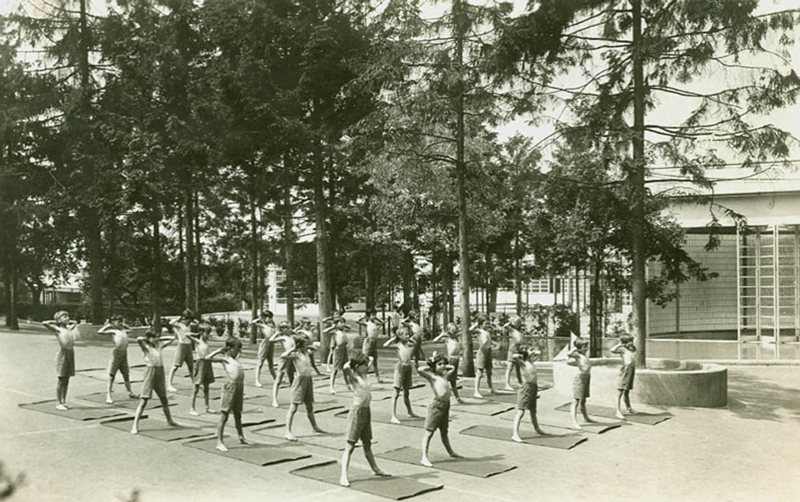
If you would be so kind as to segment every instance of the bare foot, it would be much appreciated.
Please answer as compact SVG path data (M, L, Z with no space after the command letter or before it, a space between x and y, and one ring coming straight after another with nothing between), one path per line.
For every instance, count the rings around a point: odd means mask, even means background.
M463 404L464 403L463 399L459 397L459 398L456 399L456 400L459 404Z
M261 382L257 381L255 384L255 386L261 388L259 387L263 387L263 384Z
M422 418L422 417L418 415L413 413L409 413L409 417L412 418L418 418L416 419Z
M57 410L62 411L67 411L68 409L66 405L61 403L60 403L55 406L56 411Z
M575 423L573 423L571 427L573 429L578 430L582 430L582 428L579 424Z
M493 388L490 388L489 391L489 393L493 395L497 393Z
M337 393L335 389L334 388L330 388L330 394L335 394Z
M424 466L429 467L433 467L433 464L426 458L422 458L420 463Z
M291 433L288 433L288 431L285 435L285 439L295 442L299 440Z
M593 419L586 417L585 420L588 423L597 423L597 421Z
M630 408L628 408L627 412L631 414L635 414L637 413L634 409Z
M177 389L173 386L170 385L167 389L169 392L177 392Z
M113 404L114 402L110 395L105 399L106 404Z
M134 399L138 399L140 396L137 394L130 392L132 393L128 393L129 398Z
M328 432L318 427L314 427L316 428L312 428L314 432L322 434L326 434Z
M216 449L221 452L226 453L230 450L221 442L220 442L216 445Z
M199 414L196 410L192 409L193 410L190 410L189 414L193 416L199 416Z
M619 411L615 413L615 417L620 420L625 420L625 416L620 412Z
M483 395L476 391L473 395L474 398L483 399Z
M179 426L180 425L173 420L169 420L168 423L168 425L175 427Z
M210 408L206 408L205 411L205 413L211 414L215 414L218 413Z
M279 408L279 405L277 401L275 400L273 400L272 405L273 408Z
M393 424L401 424L401 422L397 417L393 416L390 421Z
M134 435L138 434L138 429L136 428L132 428L130 432Z
M523 442L522 438L518 435L515 434L514 436L513 434L511 439L516 442L520 442L519 443Z
M508 391L512 391L515 389L512 386L508 385L507 384L504 388L504 390Z
M342 476L340 479L340 485L344 487L349 487L350 485L350 483L347 477Z
M372 471L375 476L384 477L389 477L390 475L386 473L379 469L376 469Z
M248 441L242 436L243 437L239 437L239 440L240 444L247 445L251 443Z
M465 458L464 456L459 454L455 452L450 452L449 455L452 458Z

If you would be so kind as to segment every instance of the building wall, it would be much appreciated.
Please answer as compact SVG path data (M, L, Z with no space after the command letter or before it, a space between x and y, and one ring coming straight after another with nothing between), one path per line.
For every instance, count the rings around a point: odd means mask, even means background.
M737 329L737 292L736 235L720 235L720 246L712 251L705 251L704 247L708 240L708 236L700 234L688 234L685 247L690 256L701 263L711 271L718 274L717 278L705 282L691 281L680 286L680 300L672 302L663 308L651 303L648 307L649 333L653 335L675 334L677 325L676 306L680 307L679 331L682 333L716 331L728 331ZM650 274L658 273L657 267L651 267Z

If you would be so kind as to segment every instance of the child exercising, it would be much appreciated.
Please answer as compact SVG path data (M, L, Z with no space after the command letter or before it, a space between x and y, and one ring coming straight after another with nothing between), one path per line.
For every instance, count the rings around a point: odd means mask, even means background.
M240 340L235 337L228 337L225 342L225 346L218 349L206 356L207 360L222 364L227 376L227 380L223 388L222 401L220 407L220 418L217 428L217 442L216 449L222 452L229 452L223 441L224 429L230 413L233 413L235 426L240 444L248 444L243 433L241 414L243 406L244 392L244 370L238 359L242 345Z
M339 370L341 370L348 359L348 338L345 331L346 327L344 318L339 316L333 319L334 324L324 330L324 334L333 330L334 334L331 340L333 343L333 367L330 376L330 394L336 394L335 386L335 380Z
M196 363L194 367L193 382L194 386L190 411L190 415L197 416L199 415L196 409L196 399L202 386L204 395L205 413L213 413L210 407L210 396L209 387L215 380L212 363L207 357L210 351L208 343L211 331L211 326L207 324L203 324L200 328L199 336L193 335L187 335L193 343L197 357Z
M516 407L517 411L514 419L512 439L517 442L522 442L519 432L520 424L526 410L530 412L531 420L536 432L540 434L544 434L538 423L537 414L538 385L537 378L537 371L535 367L534 362L540 354L539 351L531 350L524 346L519 345L515 347L515 353L512 357L512 363L520 366L522 375L524 379L522 384L517 391L517 402Z
M511 377L512 371L516 371L517 381L521 386L523 383L521 373L521 365L517 363L514 359L515 354L517 354L516 347L523 343L523 334L520 330L522 326L522 319L517 316L512 319L502 327L508 332L509 342L507 356L505 378L505 390L514 390L511 384Z
M446 358L442 355L434 353L427 361L428 368L417 368L418 374L428 381L433 392L433 399L429 405L425 422L425 432L422 442L422 453L421 464L428 467L433 466L428 457L429 445L435 431L439 429L442 442L451 458L463 458L451 448L448 435L449 423L450 397L449 382L450 374L456 369L446 364Z
M171 392L175 392L177 390L173 385L174 376L177 370L185 363L188 369L190 377L194 373L193 368L193 346L192 342L188 337L190 331L190 327L194 318L194 313L190 310L186 309L182 313L180 318L170 323L171 326L179 342L176 351L173 364L169 374L167 389Z
M622 404L623 398L629 414L635 413L630 402L630 392L633 388L635 375L636 365L635 358L636 348L633 342L633 337L629 335L624 335L620 337L620 343L612 348L611 352L620 355L622 360L622 366L620 370L618 386L618 394L616 406L616 417L623 420L626 418L622 412Z
M459 336L458 327L454 322L450 322L438 337L433 340L435 343L444 338L448 356L448 364L454 367L454 371L451 373L450 380L451 389L458 403L464 403L458 394L457 383L457 377L460 358L462 351L462 345Z
M306 345L306 338L298 336L294 340L294 347L280 355L284 359L292 359L295 367L296 373L292 386L292 395L290 407L287 413L285 438L291 441L298 441L292 432L292 424L299 405L304 403L310 424L315 432L324 433L325 431L318 427L315 419L313 407L314 397L313 390L312 369L310 360L313 355L308 353L315 348Z
M378 368L378 353L377 349L378 337L380 332L379 328L382 326L383 322L378 319L374 310L366 312L366 316L358 320L358 324L365 326L366 330L366 336L363 342L362 353L370 360L374 370L376 379L378 383L382 383Z
M280 386L283 382L284 376L287 376L291 386L293 381L295 372L294 364L292 358L285 358L281 357L279 363L277 373L273 385L273 398L272 407L279 408L278 398L278 394ZM271 336L271 342L274 344L281 340L285 352L289 351L295 347L294 334L288 322L282 322L279 326L279 331Z
M162 352L163 348L175 341L178 337L159 337L153 330L147 330L144 336L136 339L143 352L146 365L146 369L140 395L140 402L135 413L131 434L138 434L138 427L140 419L146 406L154 391L160 400L168 425L177 426L172 418L167 397Z
M255 387L262 387L260 380L261 371L266 360L268 364L268 369L274 380L276 376L273 362L274 344L272 337L276 330L276 326L273 317L273 313L268 310L261 312L259 317L253 322L259 331L259 334L263 337L258 348L257 362L255 374Z
M130 398L139 398L132 391L130 382L128 356L127 351L129 341L127 331L128 327L124 325L124 321L122 315L114 315L105 325L98 330L98 334L111 335L114 344L109 361L109 368L108 372L109 376L107 390L106 403L111 404L114 402L112 398L114 380L117 372L121 372L126 389Z
M371 468L376 475L381 476L387 475L378 468L371 448L372 436L370 402L371 404L371 392L370 385L367 380L367 372L371 362L364 353L357 353L343 366L343 373L346 384L353 394L353 403L348 414L346 432L346 444L342 459L342 468L340 482L341 486L349 486L348 471L351 456L358 441L361 441L365 456Z
M56 357L56 371L58 380L56 392L57 396L57 404L55 408L60 411L65 411L70 408L66 405L66 399L70 377L75 376L75 367L74 344L75 340L79 336L76 321L71 321L67 311L59 311L54 316L54 320L43 321L43 325L55 334L59 345L59 351Z
M409 393L412 385L412 366L411 360L412 354L412 348L408 345L409 331L405 326L401 326L395 333L393 338L384 343L384 348L396 343L398 360L394 370L392 404L392 413L391 422L394 424L401 424L401 422L397 417L396 412L397 400L402 389L404 402L409 416L415 418L419 418L412 410Z
M572 428L579 430L582 429L577 419L577 411L579 407L585 421L589 423L596 422L588 416L586 408L586 399L590 397L591 369L591 362L586 354L589 344L587 340L582 338L577 338L574 343L575 348L567 354L569 358L573 359L579 370L573 382L573 401L571 406Z
M475 378L475 384L473 397L478 398L484 398L480 392L480 386L481 380L485 375L490 394L494 394L492 378L493 363L492 352L494 345L491 335L492 325L490 320L487 319L472 325L471 330L477 331L478 335L478 345L476 366L477 372Z

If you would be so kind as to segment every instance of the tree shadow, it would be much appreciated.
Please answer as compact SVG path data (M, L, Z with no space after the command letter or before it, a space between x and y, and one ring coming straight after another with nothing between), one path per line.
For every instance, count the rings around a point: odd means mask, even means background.
M800 389L782 386L750 374L734 374L728 373L728 409L742 419L782 421L788 418L800 421Z

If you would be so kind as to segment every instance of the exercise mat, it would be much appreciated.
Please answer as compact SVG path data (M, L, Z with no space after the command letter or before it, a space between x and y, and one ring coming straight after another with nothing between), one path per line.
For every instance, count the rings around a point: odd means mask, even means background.
M139 423L139 430L138 435L169 442L180 440L212 435L214 434L213 428L205 427L185 426L187 425L170 426L164 421L149 419L142 419ZM123 419L111 420L101 422L102 425L119 430L130 432L133 422L133 418L127 418Z
M515 466L500 463L492 461L488 461L483 458L453 458L440 455L431 455L429 451L429 457L435 469L478 477L485 478L506 472L516 468ZM415 465L420 465L421 455L421 450L411 447L405 446L376 455L377 456L385 459Z
M194 440L183 443L186 446L222 456L227 458L231 458L259 466L264 466L310 458L310 454L293 449L284 447L286 445L272 445L260 443L253 443L244 445L238 443L238 440L231 440L226 445L229 450L228 452L222 452L216 449L217 439L206 439Z
M444 485L425 483L409 478L396 476L379 477L374 475L371 471L351 465L348 471L348 475L351 489L394 500L403 500L443 488ZM334 460L304 467L290 471L294 475L335 485L340 486L341 467L337 461Z
M126 394L114 393L119 397L113 397L114 402L111 404L106 403L106 392L98 392L91 394L78 396L78 399L84 400L103 405L105 407L110 407L123 408L133 410L137 408L140 402L140 398L131 398ZM161 408L161 401L156 396L148 400L147 409ZM175 406L177 403L172 395L167 397L169 406Z
M102 407L82 405L74 405L68 403L69 409L64 411L54 409L58 401L54 400L48 400L34 403L24 403L19 405L19 407L75 420L84 421L95 420L115 417L129 415L124 411L107 407Z
M556 434L533 435L526 433L521 433L522 443L561 449L571 449L587 440L587 438L578 434L572 434L554 435ZM481 425L476 425L463 430L459 433L466 435L474 436L489 439L513 442L511 438L512 432L511 427L500 427Z
M654 425L667 420L674 416L670 413L666 412L654 414L639 412L633 414L625 414L625 421L643 424ZM589 415L593 415L605 418L616 419L616 410L612 408L587 404L586 408ZM567 403L556 408L557 411L571 412L571 403Z

